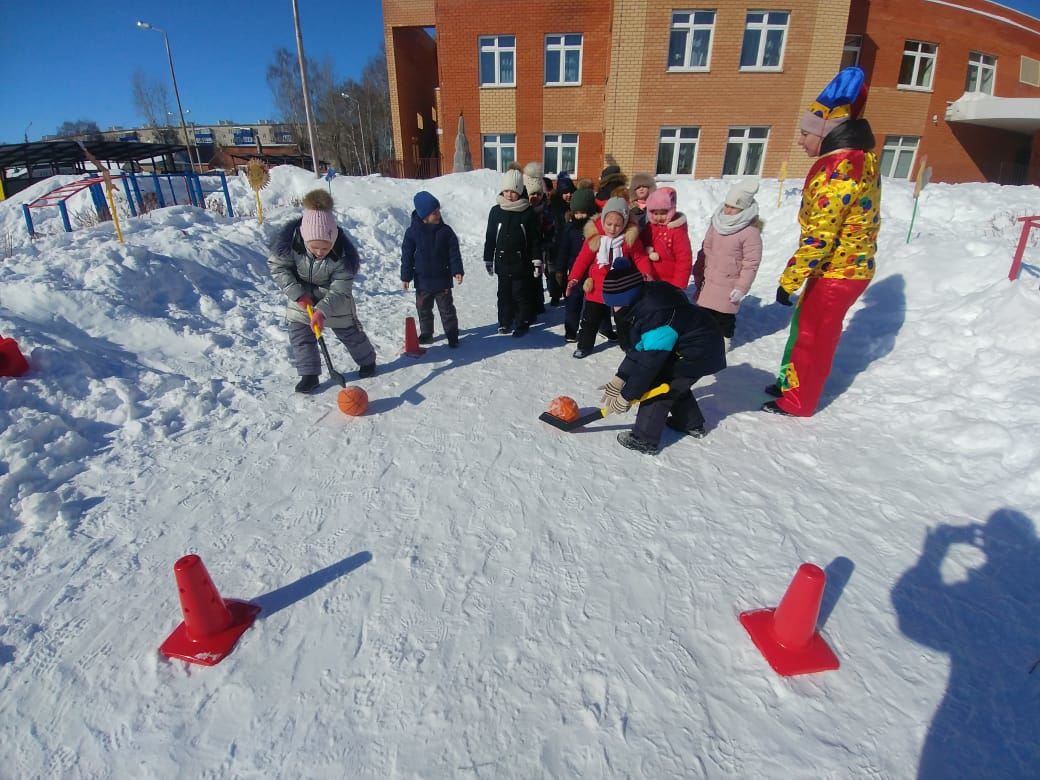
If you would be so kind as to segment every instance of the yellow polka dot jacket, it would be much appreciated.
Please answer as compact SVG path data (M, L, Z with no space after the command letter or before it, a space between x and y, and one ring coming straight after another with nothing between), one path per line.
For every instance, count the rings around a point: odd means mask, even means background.
M779 286L789 293L795 293L808 278L817 277L834 279L869 280L874 276L878 233L880 226L880 180L877 155L873 152L856 149L841 149L822 156L814 163L805 180L799 218L801 232L799 246L789 261L779 280Z

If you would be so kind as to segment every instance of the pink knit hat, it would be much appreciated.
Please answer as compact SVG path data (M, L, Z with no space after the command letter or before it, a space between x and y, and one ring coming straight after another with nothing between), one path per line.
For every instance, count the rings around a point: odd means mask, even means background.
M670 187L662 187L651 192L646 201L646 211L651 212L657 210L668 210L668 222L672 221L676 213L676 206L677 202L676 191Z
M300 234L304 241L321 240L335 243L338 232L338 226L332 212L325 210L312 210L308 209L304 211L300 228Z

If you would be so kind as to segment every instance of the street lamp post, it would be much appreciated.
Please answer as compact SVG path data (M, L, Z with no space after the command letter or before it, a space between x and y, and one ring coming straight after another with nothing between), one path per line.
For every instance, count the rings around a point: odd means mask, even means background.
M368 160L363 127L363 119L359 100L347 93L341 92L341 96L348 100L352 100L356 103L357 108L361 138L362 156L364 160L362 167L362 173L368 176L369 170Z
M140 20L135 23L138 28L146 30L152 30L162 33L171 72L171 77L178 109L184 139L188 149L189 164L194 165L191 159L191 151L193 147L189 138L176 79L171 49L166 32L160 28ZM201 170L201 160L199 156L196 148L196 160Z
M316 177L319 177L318 164L314 130L310 109L309 90L306 71L302 35L299 18L298 4L297 0L292 1L298 56L298 60L301 76L301 83L303 94L303 101L311 151L313 169Z

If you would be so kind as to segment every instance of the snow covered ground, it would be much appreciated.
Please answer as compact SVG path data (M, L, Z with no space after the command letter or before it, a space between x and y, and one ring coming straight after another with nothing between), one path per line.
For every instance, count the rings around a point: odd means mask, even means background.
M28 241L19 205L74 177L56 177L0 204L0 333L17 338L32 365L27 377L0 379L0 770L4 777L540 777L1027 778L1040 768L1040 560L1039 249L1035 238L1021 280L1006 280L1021 215L1039 212L1037 187L929 185L907 245L912 185L886 181L878 276L850 315L821 410L809 420L758 413L783 348L790 311L773 303L776 278L797 241L798 182L764 181L759 198L766 224L764 265L740 316L729 368L696 388L710 431L701 441L669 439L656 459L621 449L614 436L632 420L612 418L567 435L536 421L552 397L567 393L589 408L621 358L615 346L577 362L562 338L562 310L555 309L522 340L495 335L494 284L480 265L483 230L499 177L485 170L427 181L338 178L332 184L339 218L360 248L364 264L355 288L361 317L380 355L380 375L361 382L343 346L331 341L332 361L373 399L361 419L340 414L331 384L311 398L294 395L281 300L267 274L264 244L316 180L284 166L264 192L264 225L243 177L230 182L237 218L179 205L123 222L123 245L109 223L62 233L56 211L36 218L42 238ZM455 293L464 335L458 351L438 340L421 360L398 356L415 297L399 289L399 246L417 188L436 193L461 240L469 274ZM820 625L843 665L837 672L785 679L773 674L736 619L741 610L775 605L801 562L815 561L830 574ZM171 565L189 551L200 554L224 597L255 600L265 609L230 657L213 669L166 661L156 648L181 619ZM728 183L686 180L675 183L696 245Z

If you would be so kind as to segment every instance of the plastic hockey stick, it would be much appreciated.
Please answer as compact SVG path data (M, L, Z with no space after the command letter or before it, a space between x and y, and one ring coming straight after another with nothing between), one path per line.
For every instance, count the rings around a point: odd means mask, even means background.
M324 357L325 363L332 379L338 382L341 387L346 387L346 382L344 376L340 373L334 370L328 350L320 328L316 325L311 325L315 334L317 342ZM306 310L309 317L313 318L313 307L308 303Z
M554 427L566 432L572 431L608 416L610 412L604 408L600 408L585 415L580 416L572 421L566 421L547 412L543 412L538 419L549 424ZM649 390L633 403L637 403L668 393L670 385L664 383Z

